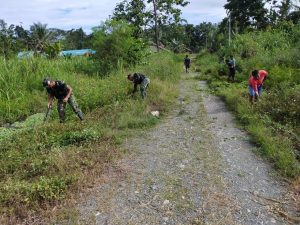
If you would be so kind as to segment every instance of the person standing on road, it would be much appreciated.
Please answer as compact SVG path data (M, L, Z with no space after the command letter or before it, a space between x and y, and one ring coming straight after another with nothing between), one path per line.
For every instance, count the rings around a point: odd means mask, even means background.
M233 55L230 55L230 59L229 59L227 64L228 66L229 71L228 76L228 80L234 82L236 71L236 61L233 57Z
M186 72L187 73L189 73L190 65L191 65L191 61L189 57L188 56L187 54L186 57L184 59L184 64Z
M132 95L134 95L137 90L137 86L140 85L140 90L142 99L144 99L145 98L147 94L146 91L150 83L150 79L143 74L139 73L135 73L133 74L128 74L127 78L128 78L129 82L130 81L134 84L134 88L132 92Z
M77 115L82 122L83 118L83 114L81 110L80 110L73 94L73 91L71 87L62 81L58 80L54 81L47 78L45 78L42 83L44 87L45 87L48 94L48 110L46 115L44 119L46 120L47 119L49 110L51 111L54 98L58 99L57 100L57 108L59 115L60 121L61 123L65 122L65 108L67 103L70 103L69 104L73 110Z

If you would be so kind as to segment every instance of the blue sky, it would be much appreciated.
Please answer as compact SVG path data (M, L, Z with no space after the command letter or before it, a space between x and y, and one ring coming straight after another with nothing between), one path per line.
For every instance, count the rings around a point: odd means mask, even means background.
M69 29L82 27L85 31L89 33L91 28L98 25L110 16L116 4L122 0L31 0L27 1L23 0L0 0L0 19L4 19L5 22L9 24L21 25L27 29L34 23L39 22L46 24L48 28L57 28L69 30ZM182 9L182 18L186 19L188 23L197 24L204 22L211 22L216 23L221 21L226 15L225 11L223 7L227 0L190 0L190 4L186 7Z

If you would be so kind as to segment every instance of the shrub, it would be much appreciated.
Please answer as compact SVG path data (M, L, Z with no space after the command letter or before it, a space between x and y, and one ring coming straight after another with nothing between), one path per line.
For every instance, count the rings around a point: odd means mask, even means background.
M134 65L142 61L145 55L145 50L146 46L143 40L141 39L134 38L133 34L135 29L123 21L108 20L101 26L93 29L93 45L96 53L93 57L95 62L98 66L98 70L101 71L101 75L107 75L111 72L123 67L129 67Z

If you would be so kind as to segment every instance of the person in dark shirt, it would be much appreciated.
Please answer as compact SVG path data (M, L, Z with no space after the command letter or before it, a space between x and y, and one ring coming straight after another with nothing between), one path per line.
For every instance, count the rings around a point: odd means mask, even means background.
M184 57L184 62L186 73L190 72L189 71L190 66L191 62L190 58L189 58L187 54L185 58Z
M133 73L135 74L130 74L127 76L128 80L129 80L134 84L134 88L132 94L134 94L137 90L137 86L140 85L140 90L142 99L144 99L146 96L146 91L149 85L150 81L150 79L144 75L140 73Z
M80 110L73 94L72 88L68 85L62 81L58 80L54 81L47 78L45 78L42 83L44 87L45 87L48 94L48 109L47 113L45 117L45 121L47 119L49 110L52 108L52 105L55 97L57 100L57 109L59 114L60 120L63 123L65 120L65 109L67 102L70 105L74 112L75 113L76 113L80 120L83 120L83 114L81 110Z
M235 78L236 70L236 61L232 55L231 55L229 60L227 61L227 65L229 70L228 75L228 80L234 82Z

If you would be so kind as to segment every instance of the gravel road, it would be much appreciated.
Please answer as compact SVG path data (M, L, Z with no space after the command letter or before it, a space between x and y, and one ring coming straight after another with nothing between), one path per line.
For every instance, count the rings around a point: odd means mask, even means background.
M190 73L188 77L184 73L180 88L180 93L176 107L155 128L142 133L137 133L136 137L126 140L123 146L129 153L125 158L107 168L101 183L95 185L87 195L82 197L81 201L77 206L79 213L78 224L116 225L133 224L139 225L146 224L193 224L230 225L241 224L245 225L272 224L291 224L281 216L283 210L288 210L284 207L285 197L287 192L285 184L274 176L274 169L253 152L254 147L249 140L248 135L237 127L233 117L219 98L208 94L205 82L196 80L191 77L197 74Z

